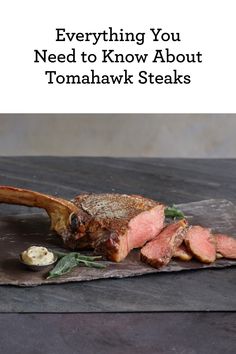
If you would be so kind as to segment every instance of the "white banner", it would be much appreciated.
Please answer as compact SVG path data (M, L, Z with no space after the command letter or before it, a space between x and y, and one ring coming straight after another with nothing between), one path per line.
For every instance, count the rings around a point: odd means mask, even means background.
M121 0L117 2L107 0L73 1L49 0L37 2L28 0L10 0L1 2L0 34L1 38L0 75L0 113L236 113L235 91L236 73L235 61L236 55L236 47L235 43L236 27L235 15L236 11L235 1L203 0L171 0L159 1Z

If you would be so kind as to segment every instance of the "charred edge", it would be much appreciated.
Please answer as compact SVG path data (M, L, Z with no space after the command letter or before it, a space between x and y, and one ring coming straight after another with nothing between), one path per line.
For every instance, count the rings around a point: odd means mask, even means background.
M171 252L168 252L163 258L159 259L151 259L141 253L140 256L140 260L147 264L148 264L153 267L158 269L168 264L171 258Z
M97 244L94 245L94 249L95 253L99 254L103 256L107 259L117 262L117 256L119 249L119 237L117 233L115 232L110 233L112 232L107 231L107 233L106 237L101 240L99 240Z

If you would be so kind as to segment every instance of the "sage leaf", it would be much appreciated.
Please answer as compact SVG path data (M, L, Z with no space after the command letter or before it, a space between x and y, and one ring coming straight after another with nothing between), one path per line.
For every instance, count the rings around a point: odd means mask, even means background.
M80 253L76 252L67 253L59 252L53 252L58 256L59 260L56 265L49 273L47 277L47 279L49 279L57 277L66 274L71 271L71 270L77 266L82 265L88 267L101 268L105 268L105 265L93 261L103 258L100 256L89 256L81 255Z
M50 271L48 276L47 279L53 278L67 273L71 271L73 268L77 266L77 261L76 256L74 253L70 253L65 256L64 256L60 259L59 260L54 268Z
M78 264L82 264L88 267L99 268L104 268L107 267L103 264L95 262L84 260L83 260L79 258L77 260Z
M185 218L185 216L183 212L179 209L177 208L173 205L174 206L168 207L165 209L165 215L166 217L175 218L181 218L179 219Z

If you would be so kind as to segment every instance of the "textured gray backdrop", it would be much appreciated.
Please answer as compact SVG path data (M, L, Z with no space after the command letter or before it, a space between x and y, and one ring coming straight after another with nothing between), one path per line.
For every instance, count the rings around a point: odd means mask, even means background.
M218 114L200 114L196 115L190 114L164 114L142 114L136 115L100 114L96 115L90 114L46 114L42 115L28 114L0 114L0 155L82 155L129 156L184 157L236 157L236 141L235 137L236 127L236 115Z

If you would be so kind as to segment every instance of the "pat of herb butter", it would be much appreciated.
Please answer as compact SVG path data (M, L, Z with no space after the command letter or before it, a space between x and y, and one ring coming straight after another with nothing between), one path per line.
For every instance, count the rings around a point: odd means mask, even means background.
M24 263L25 263L29 265L46 265L51 264L54 260L54 254L44 247L34 246L32 246L28 248L28 249L21 253L21 257Z

